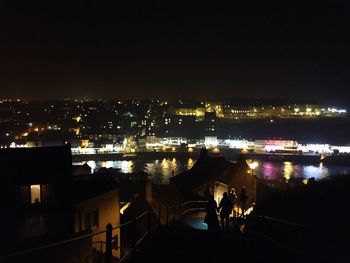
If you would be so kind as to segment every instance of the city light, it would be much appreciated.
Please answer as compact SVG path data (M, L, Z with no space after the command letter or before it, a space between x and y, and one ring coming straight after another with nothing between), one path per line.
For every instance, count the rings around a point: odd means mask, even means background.
M259 163L256 161L251 160L247 160L247 163L250 169L254 170L258 167Z
M255 196L256 192L254 190L254 179L255 175L254 172L257 167L258 167L259 163L256 161L252 161L254 160L247 159L246 162L248 165L250 169L251 179L251 187L252 191L251 193L252 203L254 206L255 202Z

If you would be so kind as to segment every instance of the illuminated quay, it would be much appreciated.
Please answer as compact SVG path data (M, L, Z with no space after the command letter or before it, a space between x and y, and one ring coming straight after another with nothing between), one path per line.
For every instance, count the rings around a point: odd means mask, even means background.
M296 141L284 140L257 140L253 141L249 140L233 140L229 139L221 140L214 137L206 137L205 139L196 141L196 143L188 144L186 138L176 138L177 140L173 138L152 138L153 142L147 143L144 148L137 148L131 150L124 145L108 144L98 148L83 147L72 148L72 155L87 154L94 154L117 153L125 154L129 153L146 152L192 152L197 151L204 147L214 153L219 153L223 150L236 150L242 153L254 153L293 154L321 154L325 155L340 154L350 154L350 146L341 145L319 144L301 144ZM11 145L11 147L21 147L21 145ZM186 147L182 146L186 143Z
M214 153L219 153L223 150L236 150L242 153L258 153L262 154L266 153L279 154L320 154L324 155L341 154L350 154L350 146L344 145L316 144L302 144L292 140L243 140L219 139L214 136L209 136L189 144L185 137L159 138L152 136L146 139L147 141L143 147L136 147L132 148L128 147L126 138L123 144L106 144L100 147L72 147L71 150L73 155L89 154L105 154L114 153L127 154L149 152L186 152L190 153L205 148ZM24 148L37 147L30 144L17 144L13 142L8 146L3 146L0 148Z

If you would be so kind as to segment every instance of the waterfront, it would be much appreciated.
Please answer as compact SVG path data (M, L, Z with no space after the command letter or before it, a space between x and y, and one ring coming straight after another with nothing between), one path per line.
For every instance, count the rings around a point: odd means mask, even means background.
M184 171L191 168L197 160L196 158L182 157L184 158L173 158L148 159L140 158L136 158L132 160L120 160L98 161L92 160L76 162L72 164L82 164L86 162L92 169L93 171L97 171L101 167L118 169L123 173L129 173L141 171L147 172L151 177L153 184L168 184L171 177ZM281 162L275 161L257 160L259 164L255 173L258 178L262 178L270 180L277 180L281 179L289 181L292 178L303 178L307 179L313 177L317 180L339 175L350 174L350 166L325 165L321 163L317 164L299 163L288 161ZM230 161L234 162L234 159L227 159Z

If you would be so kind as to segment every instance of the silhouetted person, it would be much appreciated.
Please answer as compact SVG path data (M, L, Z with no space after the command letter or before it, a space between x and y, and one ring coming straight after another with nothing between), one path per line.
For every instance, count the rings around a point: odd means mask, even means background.
M231 201L228 196L227 192L223 192L223 197L220 202L219 207L220 211L220 215L222 230L228 230L229 228L229 217L232 211L233 206Z
M214 198L214 195L212 194L211 193L207 203L206 215L204 221L208 226L208 231L214 232L219 230L219 224L217 216L217 212L218 206L217 208L217 203Z
M236 204L237 196L235 192L235 189L233 188L231 188L229 195L229 199L231 200L233 209L232 208L233 212L233 217L235 217L236 216L234 208Z
M242 215L243 217L245 213L247 208L247 203L248 197L245 186L243 186L239 195L240 204L242 211Z

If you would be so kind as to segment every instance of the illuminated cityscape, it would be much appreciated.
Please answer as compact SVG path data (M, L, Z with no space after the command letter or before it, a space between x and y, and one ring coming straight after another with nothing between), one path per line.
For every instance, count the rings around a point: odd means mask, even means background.
M236 2L148 1L0 1L0 208L0 263L138 263L142 262L255 263L265 262L304 263L350 262L349 203L350 175L350 34L350 4L346 0L302 1L240 1Z
M249 106L237 106L227 103L217 103L186 101L132 100L115 102L106 100L90 101L67 100L61 101L29 102L21 101L1 100L0 105L0 115L1 131L0 144L2 148L20 146L31 147L45 145L59 145L69 142L75 150L79 148L83 149L96 148L120 152L131 152L149 150L171 150L174 146L177 151L181 146L189 149L204 147L213 148L217 147L246 149L259 148L263 143L255 140L273 140L277 142L267 142L264 146L266 151L280 150L284 147L288 147L289 140L296 141L301 137L296 133L293 138L287 133L281 132L278 137L273 134L265 134L263 138L258 134L253 134L254 127L246 134L240 132L237 127L250 123L256 126L255 122L263 122L266 127L283 126L283 121L290 123L301 121L306 123L314 121L322 121L326 123L332 119L346 122L349 118L346 109L316 105L305 104L276 106L271 105ZM297 151L308 151L305 145L316 143L305 141L301 143L295 142ZM323 148L322 152L334 151L330 145L327 150ZM318 144L332 143L324 140ZM340 148L341 153L347 148Z

